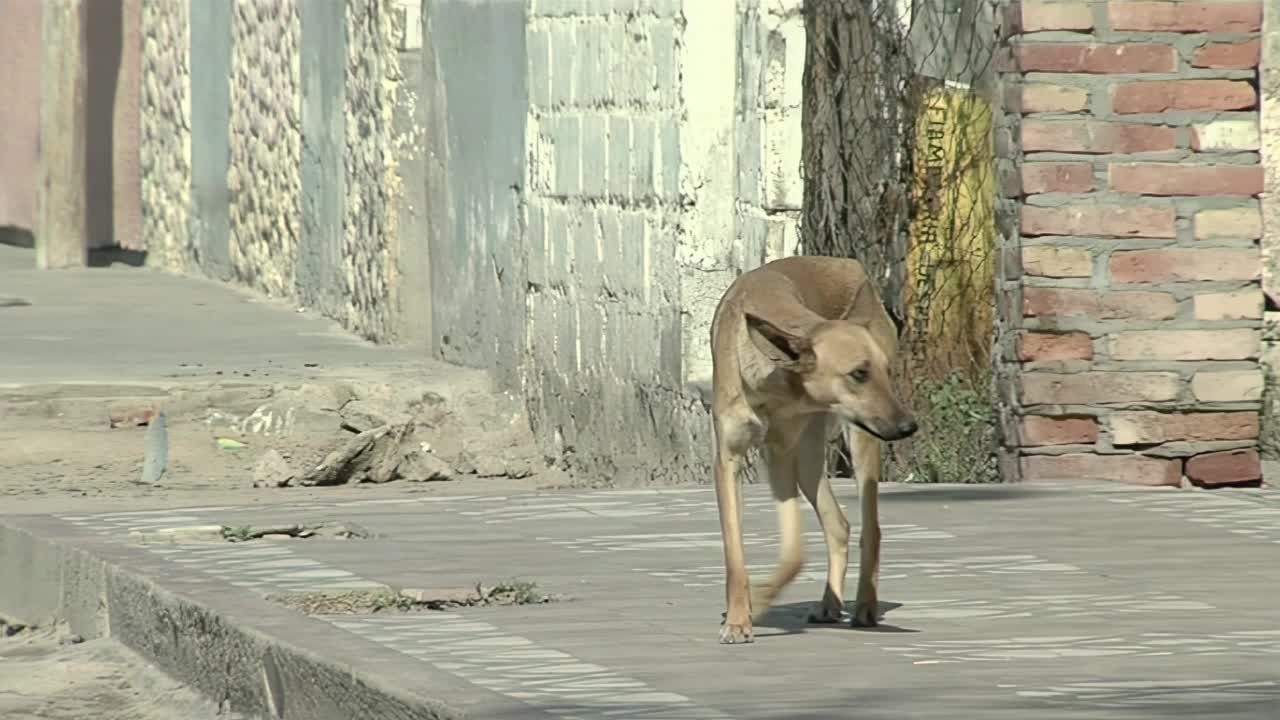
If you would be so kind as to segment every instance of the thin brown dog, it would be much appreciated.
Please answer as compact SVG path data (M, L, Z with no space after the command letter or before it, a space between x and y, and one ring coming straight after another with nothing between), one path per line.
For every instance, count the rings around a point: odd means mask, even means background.
M861 523L859 578L852 624L869 626L877 624L877 589L880 549L878 504L882 443L913 435L918 426L893 389L890 372L898 347L895 329L860 263L850 259L804 256L776 260L740 276L728 289L717 307L712 326L712 412L715 435L715 482L725 555L727 610L720 634L721 643L751 643L754 623L801 570L804 550L799 496L802 492L816 512L825 535L828 565L826 590L809 618L813 623L840 621L848 556L849 521L835 496L826 472L826 444L829 423L844 421L858 486ZM781 532L781 558L773 577L752 592L744 563L739 474L749 450L762 445Z

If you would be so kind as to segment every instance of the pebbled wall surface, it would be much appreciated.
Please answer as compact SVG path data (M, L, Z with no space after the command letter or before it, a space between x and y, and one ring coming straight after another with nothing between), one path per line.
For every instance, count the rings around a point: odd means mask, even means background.
M348 328L370 339L389 339L393 333L393 311L397 304L394 260L398 255L395 202L401 194L392 122L400 73L391 0L348 0L346 5L345 174L347 191L342 241L342 277L345 282L343 321Z
M189 229L191 202L191 165L189 35L189 0L142 0L140 28L143 45L141 55L141 90L139 127L140 141L141 230L148 252L148 263L171 270L184 271L192 269L196 253L191 243Z
M301 163L299 39L300 27L297 0L235 0L232 28L233 38L231 90L230 167L227 177L231 200L230 225L230 255L236 279L273 297L293 296L300 221Z

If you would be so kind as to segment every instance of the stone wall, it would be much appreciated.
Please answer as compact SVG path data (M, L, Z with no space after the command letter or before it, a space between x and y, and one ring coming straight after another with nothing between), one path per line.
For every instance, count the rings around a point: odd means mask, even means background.
M1012 367L1005 441L1011 452L1006 468L1026 479L1102 479L1136 483L1217 485L1259 480L1258 415L1262 379L1259 367L1261 316L1259 195L1263 189L1255 83L1262 2L1070 3L1012 4L1005 31L1011 36L1004 67L1006 115L996 146L1005 159L1004 192L1017 210L1017 223L1005 222L1006 250L1003 350Z
M141 206L141 230L148 252L148 264L183 272L193 267L196 255L190 233L191 209L191 79L189 62L190 29L188 0L143 0L141 7L140 32L142 39L139 115Z
M235 0L232 27L230 162L228 181L230 193L230 256L236 280L274 297L291 297L295 291L295 276L301 220L300 156L301 152L299 33L298 0Z
M150 263L173 271L198 273L235 282L329 315L360 335L385 342L399 336L397 309L398 202L403 190L398 165L398 132L392 125L401 83L396 18L404 17L398 0L347 0L341 4L267 0L237 0L227 4L188 0L142 0L141 106L143 223Z

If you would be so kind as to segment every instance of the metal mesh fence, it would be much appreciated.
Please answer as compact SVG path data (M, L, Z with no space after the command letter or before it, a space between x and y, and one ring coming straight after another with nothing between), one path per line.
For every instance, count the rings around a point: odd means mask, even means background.
M801 233L805 253L858 258L867 268L901 334L900 373L903 388L922 422L918 440L895 445L889 473L903 479L990 479L987 474L937 465L953 455L958 463L986 462L995 440L988 417L996 237L994 221L994 166L992 144L991 73L996 37L993 0L807 0L805 7L807 50L804 83L804 210ZM965 419L964 428L940 428L939 423L953 424Z

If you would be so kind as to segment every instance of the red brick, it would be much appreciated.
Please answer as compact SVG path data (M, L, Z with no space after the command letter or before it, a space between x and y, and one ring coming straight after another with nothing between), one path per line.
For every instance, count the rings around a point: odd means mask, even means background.
M1172 80L1168 81L1142 81L1116 84L1112 90L1112 109L1117 114L1156 113L1171 111L1226 110L1252 109L1257 101L1256 93L1250 82L1230 80Z
M1021 419L1020 438L1022 446L1043 446L1077 444L1092 444L1098 439L1098 428L1096 418L1059 418L1031 415Z
M1199 67L1221 69L1249 69L1257 67L1260 62L1260 39L1256 38L1239 42L1209 43L1197 49L1193 57L1192 66Z
M155 408L150 406L117 406L109 409L108 414L109 428L135 427L147 426L155 416L156 412Z
M1144 292L1101 292L1079 288L1061 288L1025 287L1023 293L1024 317L1085 317L1102 320L1117 319L1134 319L1157 320L1172 319L1176 313L1176 301L1173 295L1166 293Z
M1258 250L1167 248L1161 249L1115 251L1109 259L1111 281L1115 283L1157 283L1191 281L1245 281L1259 279L1261 265Z
M1257 439L1259 432L1259 421L1257 412L1181 413L1168 413L1143 411L1113 413L1108 419L1114 446L1151 445L1174 441L1218 441Z
M1120 332L1110 337L1110 355L1113 360L1162 360L1185 361L1208 360L1245 360L1259 357L1261 350L1260 332L1249 327L1223 330L1160 330Z
M1262 479L1262 473L1259 454L1255 449L1240 449L1236 450L1207 453L1189 458L1186 462L1186 475L1191 482L1201 485L1217 485L1256 482Z
M1053 480L1100 480L1152 486L1177 486L1181 484L1182 468L1179 460L1146 457L1139 455L1100 455L1089 453L1073 453L1064 455L1035 455L1022 457L1022 473L1024 481Z
M1207 165L1159 163L1110 164L1109 179L1111 191L1158 196L1190 196L1223 195L1254 196L1263 191L1264 171L1260 165Z
M1177 399L1183 384L1179 375L1171 372L1139 372L1095 371L1076 373L1055 373L1027 371L1019 377L1023 405L1056 404L1071 404L1080 405L1141 402L1167 402Z
M1093 270L1093 259L1089 248L1061 247L1050 245L1040 245L1038 246L1024 246L1021 251L1022 270L1026 275L1063 278L1080 277L1091 277Z
M1026 33L1050 30L1089 30L1094 27L1093 14L1089 5L1082 3L1065 3L1021 2L1021 30Z
M1094 185L1092 164L1085 162L1057 163L1042 162L1023 163L1022 170L1022 188L1025 193L1030 194L1049 192L1069 192L1080 193L1092 191Z
M1095 121L1049 121L1027 120L1022 123L1021 134L1021 144L1024 152L1048 151L1099 154L1124 154L1174 150L1177 146L1176 130L1171 127L1140 124L1114 123Z
M1174 238L1176 215L1173 207L1128 207L1099 205L1052 207L1041 207L1025 205L1021 208L1021 233L1027 236L1060 235L1074 235L1116 237L1159 238Z
M1203 3L1181 2L1113 2L1109 4L1110 29L1120 31L1174 32L1230 32L1234 33L1253 32L1260 30L1262 22L1262 5L1258 2L1221 2Z
M1016 51L1020 69L1025 72L1051 72L1100 74L1129 73L1173 72L1177 69L1177 54L1172 46L1160 44L1094 44L1072 43L1022 43Z
M1018 339L1018 358L1024 362L1064 360L1088 360L1093 358L1093 343L1089 335L1082 332L1059 333L1037 332L1025 332Z
M1036 83L1031 83L1020 86L1020 111L1025 114L1043 112L1079 112L1085 110L1089 103L1089 93L1086 89L1078 87Z

